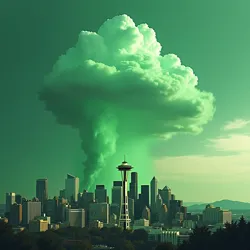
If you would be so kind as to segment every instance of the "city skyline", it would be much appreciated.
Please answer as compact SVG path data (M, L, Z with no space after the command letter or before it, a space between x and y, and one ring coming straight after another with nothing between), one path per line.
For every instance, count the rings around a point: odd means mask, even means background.
M58 187L54 193L51 192L50 183L48 178L39 178L33 181L34 189L30 188L28 189L30 190L29 194L16 190L8 191L10 190L5 191L2 195L2 201L0 198L0 204L5 204L6 194L14 194L16 198L19 196L28 200L31 200L35 198L41 200L37 197L37 193L39 195L41 191L39 190L38 183L42 181L46 181L46 185L42 186L46 194L44 199L52 199L55 197L60 197L63 193L69 200L71 196L67 193L66 189L67 189L74 193L74 200L77 201L78 194L82 193L86 191L94 194L95 197L108 197L110 203L113 201L114 197L118 198L117 193L118 189L114 190L114 188L122 187L122 182L123 181L119 180L120 175L116 180L112 180L110 185L106 185L102 183L95 184L91 190L80 189L79 184L80 180L77 176L67 173L65 178L62 180L63 185ZM188 206L195 204L212 204L217 201L226 200L231 200L226 197L224 197L218 200L186 200L185 197L180 196L172 186L167 184L159 185L159 179L154 175L149 182L141 183L140 180L140 176L138 172L132 171L128 176L128 188L129 198L130 198L135 200L140 199L140 195L143 194L143 190L146 187L148 195L148 203L151 208L151 200L154 196L156 201L157 197L152 193L161 194L162 191L168 189L170 190L170 194L175 198L172 199L183 200L184 205L189 204ZM133 184L136 177L137 185L134 189ZM137 198L135 199L133 194L134 192L137 193ZM231 201L247 202L237 199ZM70 185L66 180L71 180L73 181ZM107 202L105 201L100 201L96 198L98 202ZM174 193L171 192L174 190Z
M38 101L37 94L43 84L43 78L51 69L57 58L74 45L81 30L97 31L104 21L117 15L125 13L132 17L136 24L146 23L156 31L157 39L162 46L163 53L173 53L180 57L183 64L191 67L199 79L199 89L213 93L216 99L216 112L213 120L204 127L204 132L197 136L185 135L178 135L167 141L157 141L146 156L139 149L144 147L144 140L139 147L133 148L133 140L128 151L118 151L113 159L107 161L107 165L114 169L110 176L104 173L102 177L108 190L111 190L112 183L111 179L120 180L115 168L125 152L129 161L138 169L140 185L149 183L153 175L158 177L159 187L170 186L175 192L176 196L190 202L211 202L216 200L227 199L250 202L248 194L244 191L250 188L249 176L250 172L250 131L248 70L250 33L247 26L248 20L247 10L250 5L248 1L242 0L243 4L229 3L225 9L225 4L213 0L205 4L195 0L184 3L178 2L158 1L154 4L143 1L128 1L128 5L119 6L112 0L100 4L99 12L91 2L73 5L50 6L59 10L55 22L55 13L51 14L43 10L46 6L41 5L41 14L22 4L11 11L20 22L14 21L8 10L12 6L7 6L3 17L5 21L1 23L2 30L7 31L2 41L4 50L2 54L1 69L1 110L4 121L0 126L1 147L0 162L2 173L6 178L1 180L0 189L10 193L18 190L26 196L33 196L30 187L35 185L34 180L38 178L49 178L49 193L57 193L58 188L64 186L65 175L69 172L82 179L82 166L83 156L77 131L58 125L52 115L44 111L44 105ZM4 201L4 195L0 195L0 204ZM17 32L23 27L25 27L22 33ZM17 46L16 36L20 38ZM33 21L27 20L26 16L30 17ZM102 180L96 180L98 185Z

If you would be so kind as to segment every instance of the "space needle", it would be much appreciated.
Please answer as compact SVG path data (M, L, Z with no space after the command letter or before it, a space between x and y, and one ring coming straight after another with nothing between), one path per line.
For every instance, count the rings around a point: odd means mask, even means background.
M116 168L121 172L122 182L122 195L120 211L119 224L119 226L123 228L124 230L129 229L130 225L129 211L128 202L128 196L127 185L128 173L132 168L132 166L127 163L124 157L124 160L121 165L120 165Z

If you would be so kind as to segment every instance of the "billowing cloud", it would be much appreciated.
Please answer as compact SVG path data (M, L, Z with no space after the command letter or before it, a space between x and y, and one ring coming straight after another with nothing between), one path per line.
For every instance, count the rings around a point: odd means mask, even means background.
M235 120L227 122L223 128L225 130L231 130L240 129L246 127L249 123L250 125L250 120L239 119L235 119Z
M103 24L97 32L82 31L75 46L71 48L63 55L56 62L51 73L46 78L44 87L40 93L40 99L46 103L46 109L54 114L60 124L68 125L78 130L82 141L82 148L86 156L84 163L84 186L90 187L105 165L106 160L116 152L119 140L133 141L132 147L137 147L136 141L146 140L148 138L167 138L176 133L200 133L204 124L211 120L215 111L213 94L197 89L198 79L191 68L182 65L180 59L174 54L161 55L161 44L157 41L155 32L145 24L136 25L131 18L126 15L121 15L108 20Z

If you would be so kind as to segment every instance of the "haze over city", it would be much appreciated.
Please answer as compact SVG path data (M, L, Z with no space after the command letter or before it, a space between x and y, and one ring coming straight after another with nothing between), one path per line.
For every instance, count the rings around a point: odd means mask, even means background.
M155 1L149 4L142 0L128 1L120 6L116 0L102 2L92 1L90 3L78 2L74 5L61 2L55 13L41 3L35 4L26 9L25 3L16 3L11 16L3 7L1 15L2 21L0 25L4 35L1 42L1 103L0 107L4 122L0 123L0 136L1 140L0 161L2 176L0 184L1 195L0 202L4 200L4 192L19 192L27 196L35 195L30 187L35 184L34 180L41 178L49 178L49 192L53 197L63 185L66 173L72 173L84 181L85 176L82 163L84 158L80 143L85 152L89 145L84 139L88 131L79 132L77 127L63 126L56 121L58 113L54 112L55 116L44 108L47 99L38 95L43 90L45 82L44 77L54 73L54 66L68 50L76 45L82 31L98 32L107 19L118 17L118 24L124 22L136 27L146 23L155 33L157 41L161 47L161 56L173 54L177 64L179 58L182 65L191 68L193 72L185 70L183 78L195 85L198 78L197 90L188 103L192 108L186 116L183 109L173 109L174 114L184 116L187 120L178 122L175 132L171 123L174 119L168 114L164 118L169 121L169 131L157 125L161 132L151 129L156 124L153 119L150 124L147 115L139 122L136 104L131 102L125 116L118 117L123 123L131 125L132 134L124 133L124 127L120 128L121 139L117 144L117 150L113 150L112 143L108 150L108 155L102 158L104 164L91 186L104 183L110 190L113 180L119 178L116 168L126 154L127 160L138 170L140 184L149 183L153 175L157 176L160 187L170 186L177 196L187 201L209 202L226 198L249 202L248 194L244 191L250 188L249 178L250 172L250 108L248 70L250 33L246 19L250 3L242 0L242 4L227 3L227 9L224 3L212 0L205 4L197 0L186 2ZM123 103L111 101L122 109L127 106ZM143 136L139 140L135 135L142 131L138 128L143 128ZM56 70L66 68L70 65L60 64ZM86 47L79 47L83 50L91 47L91 43L85 43ZM156 118L163 122L162 116L154 113ZM164 140L158 138L163 134L170 138ZM105 27L99 33L105 38ZM151 134L159 136L151 142ZM86 172L92 177L94 173L92 169ZM125 46L126 36L120 43ZM152 106L146 108L153 114ZM122 82L124 75L117 78ZM139 125L134 131L132 125ZM134 49L133 44L126 49ZM158 105L160 107L174 107ZM54 111L50 106L49 111ZM129 140L124 139L129 135ZM50 5L56 5L56 1Z

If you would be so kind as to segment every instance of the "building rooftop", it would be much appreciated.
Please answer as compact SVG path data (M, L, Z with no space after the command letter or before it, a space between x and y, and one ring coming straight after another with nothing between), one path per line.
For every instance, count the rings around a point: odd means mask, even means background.
M70 174L67 174L67 179L75 179L76 177Z

